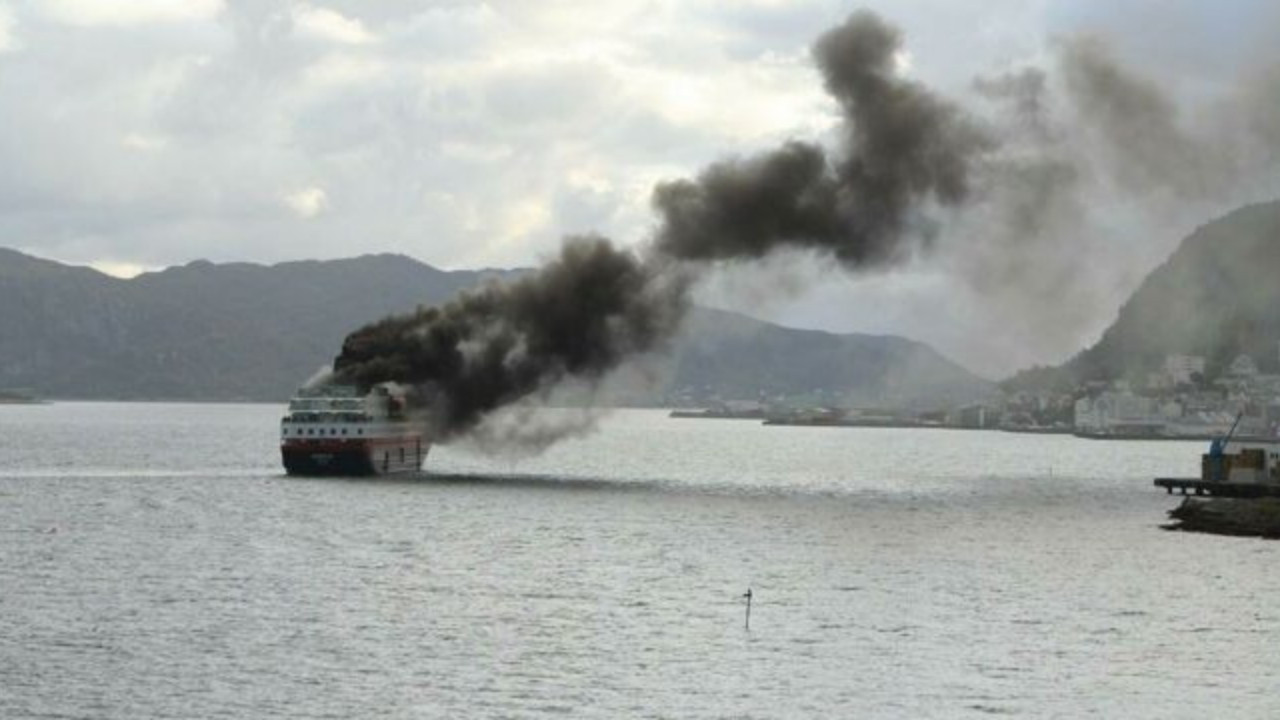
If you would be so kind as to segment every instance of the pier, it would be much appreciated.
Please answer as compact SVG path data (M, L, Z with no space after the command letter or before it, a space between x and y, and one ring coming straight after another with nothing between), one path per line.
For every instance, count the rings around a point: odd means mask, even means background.
M1252 483L1209 481L1193 478L1158 478L1153 481L1155 486L1165 488L1168 494L1178 493L1184 496L1192 495L1201 496L1240 498L1280 497L1280 483Z

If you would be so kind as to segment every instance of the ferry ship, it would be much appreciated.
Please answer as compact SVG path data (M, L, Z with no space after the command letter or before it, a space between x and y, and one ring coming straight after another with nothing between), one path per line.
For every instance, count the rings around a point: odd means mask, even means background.
M290 401L287 414L281 420L281 450L284 467L288 475L341 475L352 476L418 472L431 446L421 425L409 420L404 395L393 384L381 384L363 396L354 386L326 385L300 389Z

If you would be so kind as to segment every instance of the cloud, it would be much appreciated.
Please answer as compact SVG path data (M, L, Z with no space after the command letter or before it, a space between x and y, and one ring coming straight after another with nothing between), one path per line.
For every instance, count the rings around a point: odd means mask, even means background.
M304 36L342 44L359 45L375 42L376 37L368 31L360 20L349 18L333 10L304 4L300 4L293 9L292 18L296 29Z
M264 261L398 251L444 267L531 265L549 253L565 233L596 231L627 243L643 243L654 229L650 193L657 182L691 176L711 162L799 139L835 150L837 108L826 96L806 50L817 36L846 17L849 4L835 0L672 3L646 0L453 2L321 0L53 0L41 3L0 0L0 118L0 240L64 261L84 263L102 259L154 268L198 259ZM1009 238L943 219L933 266L909 269L928 283L897 275L854 283L843 280L785 320L836 329L916 334L975 364L1055 359L1099 331L1132 284L1209 210L1202 201L1160 209L1078 191L1101 180L1123 190L1174 167L1208 161L1203 151L1165 154L1166 140L1196 139L1205 101L1233 87L1240 62L1265 58L1271 24L1253 21L1234 3L1212 8L1181 2L1159 16L1171 32L1140 33L1153 14L1101 0L866 0L904 32L911 78L967 103L975 75L993 77L1030 66L1053 70L1053 37L1073 36L1084 26L1114 40L1115 59L1134 71L1116 78L1157 84L1182 112L1146 137L1111 119L1105 101L1080 119L1060 112L1074 95L1060 80L985 87L990 96L1012 93L1028 135L993 171L1026 178L1019 193L1005 188L988 205L1041 232L999 262L975 268L945 249L969 242L1007 246ZM1000 309L1037 299L977 288L1027 271L1040 252L1079 256L1096 265L1097 287L1053 285L1079 294L1061 332L1013 325ZM1273 138L1248 157L1278 161L1280 73L1258 71L1259 81L1239 90L1236 137ZM1094 55L1083 55L1076 90L1098 99L1109 84ZM1060 231L1081 207L1091 218L1085 239ZM980 346L1004 334L1018 337L1021 348L983 351ZM1179 201L1196 194L1194 184L1172 186L1166 194ZM940 313L954 298L960 314Z
M90 267L103 273L111 276L123 279L130 279L146 272L150 272L159 269L154 267L150 267L124 262L115 262L107 260L101 260L90 263Z
M386 63L378 58L353 55L342 53L333 53L323 57L303 70L301 79L304 86L317 91L331 91L352 85L374 83L386 75L389 69Z
M640 2L602 4L587 11L572 3L423 6L415 1L344 5L340 15L313 2L177 3L195 18L220 13L217 23L143 23L179 17L167 4L63 2L17 15L18 22L57 13L60 23L33 23L42 35L25 44L22 60L6 65L0 105L8 130L0 139L0 206L8 199L16 211L0 217L0 230L10 237L39 238L47 254L80 263L106 256L153 266L186 262L195 257L273 261L309 256L336 257L377 250L405 252L439 265L519 265L534 262L564 234L588 227L632 242L641 240L650 221L648 198L653 182L685 173L723 151L770 142L793 132L815 136L830 124L801 47L749 61L728 56L715 44L712 19L692 18L676 7L649 14ZM298 178L323 178L324 199L342 196L341 208L304 196ZM128 35L66 27L70 23L135 23ZM325 219L301 232L291 218L310 213ZM576 168L590 168L596 190L585 191ZM377 236L381 245L373 248L358 238ZM622 22L637 34L616 32ZM435 197L455 198L443 208Z
M43 5L44 12L54 20L71 25L88 26L124 26L145 24L211 20L224 10L223 0L47 0Z
M16 24L13 12L7 5L0 5L0 53L16 50L18 46L18 42L14 32Z
M305 188L286 194L283 198L283 203L299 217L306 219L313 219L328 207L328 200L326 192L323 188L313 186Z
M164 149L167 144L166 138L136 132L132 132L122 137L121 142L125 147L142 152L156 152Z

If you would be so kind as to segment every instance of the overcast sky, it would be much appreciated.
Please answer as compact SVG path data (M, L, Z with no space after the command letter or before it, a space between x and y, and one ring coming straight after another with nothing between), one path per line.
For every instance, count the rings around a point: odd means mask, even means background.
M0 0L0 246L124 274L202 259L264 262L397 251L443 268L530 265L554 251L564 234L596 230L627 244L643 242L653 224L648 200L655 181L693 175L708 162L798 138L826 141L838 117L810 62L809 43L858 7L871 7L906 34L899 71L964 104L973 98L973 79L1029 66L1049 66L1062 38L1084 33L1105 38L1118 59L1162 86L1190 119L1271 59L1277 16L1263 0L1219 3L1094 0L909 0L855 3L826 0L415 1ZM791 324L837 330L902 334L929 342L983 374L994 377L1032 362L1057 361L1096 338L1126 294L1193 226L1238 203L1267 197L1276 186L1255 182L1246 189L1168 202L1114 202L1091 220L1089 237L1059 254L1092 258L1098 277L1053 289L995 291L991 274L955 270L977 220L941 221L935 252L886 274L849 277L814 259L797 258L730 273L703 291L707 301ZM1031 304L1053 308L1045 315L1010 311ZM1013 270L1034 275L1033 261Z

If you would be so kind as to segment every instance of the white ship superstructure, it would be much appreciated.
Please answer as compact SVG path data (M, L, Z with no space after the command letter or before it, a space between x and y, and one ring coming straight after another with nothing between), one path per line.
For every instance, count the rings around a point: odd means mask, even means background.
M419 471L430 447L421 424L413 422L407 417L404 396L392 385L379 385L363 396L354 387L339 385L324 385L300 390L290 402L288 411L281 423L281 453L286 471L292 475L372 475Z

